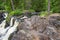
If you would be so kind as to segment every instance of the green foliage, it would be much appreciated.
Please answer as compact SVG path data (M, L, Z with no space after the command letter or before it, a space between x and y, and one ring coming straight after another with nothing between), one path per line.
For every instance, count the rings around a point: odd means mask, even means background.
M14 0L14 5L15 9L20 9L24 10L24 0Z
M5 5L5 9L7 12L11 12L12 10L10 7L10 6Z
M6 22L9 23L10 19L10 18L9 14L7 18L6 17Z
M29 12L35 12L35 10L31 9L30 8Z
M28 10L32 11L29 9L33 9L33 10L41 12L42 11L46 11L48 7L48 0L13 0L13 2L15 10L19 9L24 10ZM12 4L11 1L12 0L0 0L0 10L5 10L10 13L12 10L12 5L10 4ZM60 0L50 0L51 4L50 3L51 7L51 10L49 11L58 12L60 13Z
M7 18L6 19L8 23L10 21L10 17L15 16L21 16L22 14L22 10L15 10L13 11L12 11L9 13Z
M51 11L55 12L60 13L60 0L51 0Z
M0 10L4 10L5 8L4 9L4 4L3 0L0 0Z
M40 15L42 17L46 16L48 14L47 10L46 12L40 12L39 16Z
M14 16L18 16L22 15L22 10L15 10L11 12L10 11L9 15L13 16L16 15Z
M5 9L7 12L11 12L12 11L11 4L11 0L6 0L4 5Z
M32 9L33 9L37 11L45 11L46 9L46 0L32 0Z
M41 12L40 12L39 16L43 17L48 15L48 12L47 11L43 11ZM50 11L50 14L52 14L52 11Z
M36 11L32 9L28 9L30 10L23 10L23 13L30 12L31 13Z

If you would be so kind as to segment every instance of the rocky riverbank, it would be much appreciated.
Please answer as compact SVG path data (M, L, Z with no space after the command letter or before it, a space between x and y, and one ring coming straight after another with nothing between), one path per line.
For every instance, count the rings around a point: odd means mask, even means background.
M5 39L4 40L60 40L60 14L59 15L56 15L56 14L52 14L53 15L47 16L47 17L40 17L40 16L34 15L34 16L32 16L29 18L26 16L19 18L18 17L11 17L10 23L9 24L10 26L7 26L7 27L6 26L2 26L3 24L2 23L4 21L5 18L4 17L6 16L3 16L2 18L4 18L4 19L2 19L3 21L0 21L1 23L0 24L2 24L0 27L0 29L3 27L3 29L2 30L4 31L5 34L4 35L2 31L0 31L0 33L2 33L2 35L0 34L2 36L0 37L1 40ZM8 38L6 38L6 36L7 34L10 34L7 36ZM5 32L4 29L6 30L6 29L9 29ZM5 23L6 25L8 25ZM1 17L0 17L1 18ZM2 27L1 26L2 26ZM6 28L5 28L6 27Z
M53 14L55 15L50 15L50 16L45 18L45 17L36 16L32 16L31 18L24 19L24 22L20 23L18 27L18 31L19 30L16 34L14 34L11 40L60 40L60 30L59 32L60 28L60 16L58 15L57 15Z

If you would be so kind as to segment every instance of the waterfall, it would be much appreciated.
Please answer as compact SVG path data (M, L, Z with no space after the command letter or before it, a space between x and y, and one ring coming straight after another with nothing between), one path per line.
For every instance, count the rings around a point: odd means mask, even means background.
M5 30L4 29L6 24L6 20L5 20L1 23L0 28L0 34L4 34L5 32Z
M6 19L5 21L4 19L0 25L0 40L8 40L8 39L12 33L16 31L17 29L17 27L19 23L16 18L14 23L13 25L13 21L14 17L11 17L10 24L11 25L5 28L6 23ZM7 17L8 13L4 13L3 16L5 19Z
M0 34L6 34L6 31L13 25L13 21L14 17L12 17L10 23L10 27L9 25L6 29L5 27L6 23L6 20L3 21L0 26L1 26L0 29Z
M5 19L8 15L8 13L4 13L3 16Z
M0 25L0 36L5 35L3 34L5 34L5 30L6 20L5 21L4 19ZM4 13L3 16L5 19L7 17L7 13ZM1 35L1 34L2 34L2 35Z
M4 21L0 24L0 28L4 28L6 24L6 20L2 20Z
M27 19L29 17L25 16L21 18L19 19Z
M19 21L18 23L16 19L14 25L10 28L2 40L8 40L9 36L14 32L17 30L18 29L16 29L19 23Z
M10 22L10 26L13 26L13 21L14 17L12 17Z

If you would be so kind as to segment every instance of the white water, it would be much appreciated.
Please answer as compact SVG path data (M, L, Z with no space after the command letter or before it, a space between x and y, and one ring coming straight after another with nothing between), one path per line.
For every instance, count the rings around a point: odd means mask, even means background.
M19 19L27 19L29 17L25 16L21 18Z
M8 40L8 38L9 38L11 34L17 30L17 27L19 23L16 19L13 26L13 21L14 17L12 17L10 22L10 26L9 26L5 28L6 23L6 19L5 21L4 19L0 25L0 40ZM3 17L6 18L8 14L6 13L4 13Z
M10 26L13 26L13 21L14 17L12 17L10 22Z

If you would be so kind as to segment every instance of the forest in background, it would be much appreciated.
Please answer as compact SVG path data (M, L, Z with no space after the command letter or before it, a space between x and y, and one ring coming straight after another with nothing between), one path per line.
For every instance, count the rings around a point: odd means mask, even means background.
M43 14L43 15L48 12L56 13L60 13L60 0L0 0L0 10L3 10L8 12L10 16L11 15L20 15L26 11L27 10L30 12L39 12Z

